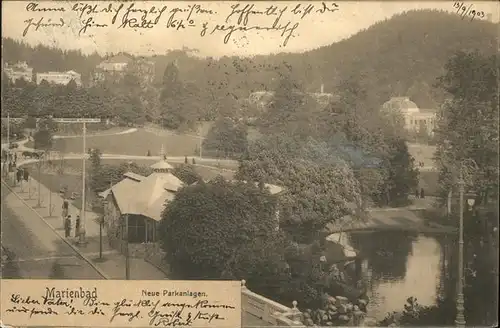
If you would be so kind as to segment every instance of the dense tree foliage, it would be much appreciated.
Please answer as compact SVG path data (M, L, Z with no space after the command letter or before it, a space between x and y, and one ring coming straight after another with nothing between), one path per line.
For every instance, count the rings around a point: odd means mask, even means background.
M316 233L326 227L330 223L340 219L344 216L351 213L352 209L360 205L359 185L352 170L341 158L330 152L325 143L321 143L311 138L305 142L297 138L291 138L285 135L262 137L254 143L250 145L247 153L241 162L237 175L239 179L251 181L271 183L283 187L286 191L281 197L280 205L281 211L281 227L294 236L297 240L306 241L317 237Z
M123 176L126 172L130 172L144 176L148 176L152 173L152 169L147 166L141 166L134 162L124 163L120 163L119 165L107 164L102 164L102 152L98 149L88 149L90 165L87 177L90 189L95 193L101 192L107 189L111 186L119 182L124 178Z
M194 183L203 181L202 177L196 172L193 165L185 164L173 168L175 169L172 170L172 174L188 185L190 185Z
M9 131L10 137L13 141L14 139L15 138L19 138L18 139L23 137L23 127L21 122L11 121L10 124L9 129L7 127L7 120L2 120L1 123L1 134L2 138L7 137L8 129Z
M38 150L49 150L52 146L53 145L52 134L50 130L46 128L41 128L33 135L34 143L34 148Z
M247 147L247 127L228 118L224 118L217 120L211 128L203 142L203 147L205 155L227 158L235 158L244 153Z
M498 151L499 142L498 89L498 73L499 67L496 56L486 57L476 52L458 52L446 65L446 72L439 80L439 84L448 94L450 98L442 107L437 134L437 149L436 158L440 173L441 184L445 193L456 183L461 164L469 165L469 169L464 168L465 176L469 187L481 193L481 201L485 201L498 195L498 176L499 172ZM477 165L470 166L469 159L474 160Z
M447 60L458 50L478 49L485 54L495 54L497 50L497 30L495 24L487 21L475 20L466 25L457 14L430 10L421 10L402 13L372 26L345 40L301 54L286 53L249 58L223 57L217 59L194 57L184 51L174 51L151 58L156 68L155 85L142 95L145 114L149 119L158 116L158 112L169 113L173 127L178 121L211 120L222 114L241 115L239 101L248 97L249 92L264 90L275 90L282 82L282 76L289 75L290 81L300 81L303 91L318 92L323 82L326 92L333 92L340 81L353 72L363 72L364 88L373 102L380 105L392 96L409 95L421 108L433 108L442 101L444 94L432 88L436 77L440 75ZM104 59L96 55L85 56L77 51L63 51L43 46L32 47L9 39L4 39L4 55L7 62L25 61L37 72L77 69L86 79L90 71ZM194 93L196 100L192 102L198 105L196 110L185 104L184 111L192 110L197 114L180 114L181 118L175 117L177 107L171 108L157 103L158 97L165 85L163 79L166 68L171 66L174 61L179 72L167 76L183 80L189 96L178 96L191 103ZM121 103L113 114L118 117L120 111ZM19 106L18 110L26 110L27 106Z
M27 62L28 66L33 67L35 72L39 73L53 71L64 71L75 70L82 74L82 80L87 80L95 66L105 59L96 53L88 55L83 54L80 50L62 50L55 47L44 46L40 44L34 47L22 42L16 41L9 38L2 38L3 50L3 55L6 62L13 64L19 61L23 61Z
M113 103L111 94L107 94L99 88L94 88L84 89L82 88L74 89L70 86L52 86L43 83L37 86L33 84L29 84L24 88L9 87L4 90L3 110L7 110L11 113L11 117L21 117L25 116L40 117L45 117L49 115L56 117L113 117L113 113L112 108L116 108L115 113L118 113L118 107L122 104L115 102Z
M252 280L252 277L262 279L261 273L279 269L275 266L280 263L282 255L278 251L284 248L277 245L282 241L276 228L276 200L267 190L262 190L251 184L227 182L220 177L208 183L199 183L179 190L174 200L167 206L162 215L161 228L162 244L175 277L182 279L243 279Z
M263 114L258 122L261 132L266 133L270 132L277 133L275 132L296 135L309 136L314 132L310 127L310 122L314 121L314 112L311 111L311 107L314 108L314 103L310 96L304 92L304 87L294 80L288 72L287 73L280 76L278 85L267 110Z

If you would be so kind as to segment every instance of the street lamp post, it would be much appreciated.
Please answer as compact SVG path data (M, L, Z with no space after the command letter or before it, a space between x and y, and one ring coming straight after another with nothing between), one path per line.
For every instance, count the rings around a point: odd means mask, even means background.
M79 236L79 244L85 244L86 226L86 221L85 217L86 203L86 161L86 123L84 120L83 125L83 157L82 162L83 160L82 167L82 193L81 216L81 228Z
M476 170L478 165L471 159L466 159L461 162L459 170L459 179L458 183L459 187L459 239L458 280L457 287L458 291L457 293L456 310L457 310L455 322L457 327L465 327L466 323L464 313L464 296L463 292L464 286L464 212L464 195L466 182L464 180L464 170L466 162L471 162ZM475 201L472 197L467 200L468 206L473 206Z
M40 158L37 163L38 175L38 195L37 204L36 208L40 208L42 207L41 202L41 167L42 163Z
M130 280L130 265L129 242L129 214L126 214L125 217L125 231L126 237L125 242L126 240L125 259L125 272L126 280Z
M463 236L463 214L464 206L463 202L465 181L464 183L462 169L460 169L459 188L459 203L460 209L459 216L459 252L458 283L457 287L458 289L456 305L457 311L455 323L457 327L465 327L464 306L463 283L463 271L464 266L463 261L463 251L464 253L463 247L464 243Z
M97 123L101 122L101 119L89 118L53 118L52 121L59 123L83 123L83 148L82 179L82 193L81 218L81 223L79 239L79 244L86 244L86 218L85 214L86 196L86 178L85 173L86 151L86 123Z
M6 162L9 163L10 163L10 114L8 111L7 116L7 143L6 158ZM7 175L9 175L9 171L6 172L8 172Z

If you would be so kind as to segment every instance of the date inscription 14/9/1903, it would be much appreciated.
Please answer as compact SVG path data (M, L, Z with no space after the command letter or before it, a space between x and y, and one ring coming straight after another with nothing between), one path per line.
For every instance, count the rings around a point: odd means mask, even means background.
M457 9L457 14L458 14L464 19L469 16L472 22L475 18L484 19L486 16L484 12L479 10L475 9L473 4L468 5L463 2L456 1L453 5L453 8Z

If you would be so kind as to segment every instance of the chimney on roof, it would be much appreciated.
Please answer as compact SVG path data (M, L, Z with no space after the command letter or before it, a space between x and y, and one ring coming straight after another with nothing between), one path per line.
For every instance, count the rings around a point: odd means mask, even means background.
M322 82L320 92L322 95L324 92L324 85Z

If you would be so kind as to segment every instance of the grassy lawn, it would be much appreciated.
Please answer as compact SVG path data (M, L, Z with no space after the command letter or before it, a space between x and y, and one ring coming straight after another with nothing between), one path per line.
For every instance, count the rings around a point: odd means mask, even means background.
M102 153L116 154L135 155L146 156L149 149L152 155L159 155L163 144L167 156L192 156L197 154L197 148L199 143L198 139L192 137L176 135L160 136L141 129L136 132L128 134L109 136L93 136L87 137L86 144L86 148L96 148L100 149ZM83 143L82 138L71 138L69 139L57 139L54 146L55 150L70 153L82 153Z
M63 186L67 186L67 191L65 196L69 198L73 192L81 194L82 188L82 160L70 159L64 161L64 174L62 175L56 173L47 166L41 166L40 182L55 193L59 193L59 192ZM225 171L222 171L214 167L213 168L196 166L195 169L197 172L203 179L208 180L212 179L219 175L221 175L227 179L232 179L233 173ZM37 164L29 164L24 167L27 167L32 177L38 180L39 178ZM101 163L116 165L130 161L124 160L118 160L104 159ZM144 159L146 160L136 160L132 161L140 165L149 166L156 162L155 160ZM87 195L87 203L92 204L97 200L97 196L90 191ZM81 199L78 198L72 201L73 205L79 209L81 208ZM53 165L58 166L60 165L60 161L54 159ZM182 164L172 163L174 167ZM89 205L88 210L93 210Z
M415 159L415 160L417 167L419 162L423 162L425 167L426 166L434 166L434 161L433 159L436 148L435 146L424 145L420 144L414 144L410 143L409 145L408 143L408 149L410 153Z
M419 189L423 188L425 192L425 195L432 196L438 196L439 189L438 178L438 172L420 172L419 181Z

